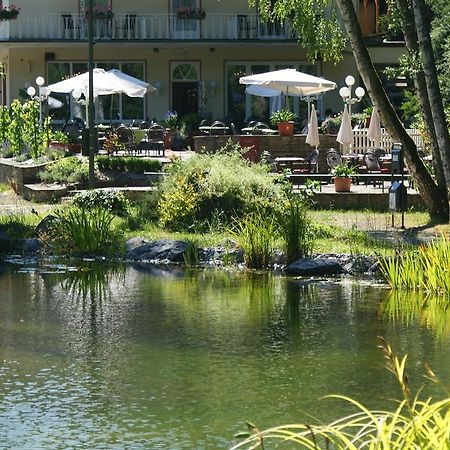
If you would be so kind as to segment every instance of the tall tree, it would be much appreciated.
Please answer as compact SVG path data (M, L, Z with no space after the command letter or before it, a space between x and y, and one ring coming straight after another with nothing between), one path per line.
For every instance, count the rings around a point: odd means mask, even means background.
M449 196L446 189L440 189L428 172L418 153L416 145L406 131L389 100L371 60L359 23L352 0L333 0L343 24L354 55L358 70L363 80L371 99L381 116L384 124L388 131L395 139L403 144L405 159L412 176L433 220L447 222L449 218ZM330 33L330 28L338 26L337 15L329 0L278 0L274 2L270 0L259 0L260 13L267 19L291 19L299 36L299 40L308 51L309 56L313 59L320 57L325 60L339 60L342 54L343 42L336 30ZM322 34L323 30L327 30L326 43L318 35ZM439 142L439 155L442 156L442 150ZM317 47L318 42L323 45ZM445 173L447 168L443 167Z

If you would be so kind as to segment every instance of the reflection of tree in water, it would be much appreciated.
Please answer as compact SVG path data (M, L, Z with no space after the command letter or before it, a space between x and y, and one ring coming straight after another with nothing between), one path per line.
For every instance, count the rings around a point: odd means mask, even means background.
M380 309L384 315L388 316L393 321L399 321L405 325L409 326L418 322L421 326L425 326L433 331L437 339L442 339L450 337L450 298L447 296L440 296L428 295L420 292L402 291L395 290L390 292L386 299L382 302Z

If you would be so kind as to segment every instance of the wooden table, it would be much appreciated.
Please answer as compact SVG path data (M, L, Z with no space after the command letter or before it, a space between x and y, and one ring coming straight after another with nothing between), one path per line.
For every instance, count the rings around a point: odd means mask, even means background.
M293 170L298 167L302 166L306 159L305 158L297 157L276 157L275 161L281 169L285 169L285 168Z

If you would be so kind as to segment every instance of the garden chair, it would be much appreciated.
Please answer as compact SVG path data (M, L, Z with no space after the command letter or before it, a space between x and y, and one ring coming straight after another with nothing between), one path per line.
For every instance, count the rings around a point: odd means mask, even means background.
M301 163L299 167L294 167L292 171L294 174L297 173L310 173L308 174L318 173L318 167L319 155L320 153L318 149L313 149L309 154L305 160Z
M143 153L147 156L158 156L165 157L165 150L164 139L165 129L162 125L154 124L148 130L146 134L146 138L140 141L138 148L139 148L140 153Z
M340 152L334 148L330 148L327 152L326 157L327 164L330 171L335 167L341 164L342 164L342 158Z
M117 134L120 145L121 143L125 147L125 151L130 154L134 154L137 149L134 138L134 134L131 128L124 125L120 125L115 129L115 133Z
M215 121L214 121L209 130L209 134L212 135L223 135L227 134L227 130L229 129L224 123L218 120L217 120Z

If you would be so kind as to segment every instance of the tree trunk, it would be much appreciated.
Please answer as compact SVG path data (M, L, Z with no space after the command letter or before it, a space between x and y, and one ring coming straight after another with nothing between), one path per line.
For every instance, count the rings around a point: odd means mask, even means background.
M419 192L423 199L432 219L438 221L448 221L449 216L447 199L438 188L419 156L413 140L407 133L390 102L372 63L370 56L359 26L358 19L353 6L352 0L336 0L337 5L351 45L358 69L372 101L379 112L385 126L392 137L403 145L405 161Z
M425 130L430 140L430 144L433 158L433 162L438 188L442 191L446 190L446 185L445 178L442 166L440 153L429 100L425 77L423 70L415 70L413 78L415 89L419 102L424 121ZM410 0L397 0L397 5L400 12L403 33L405 38L405 43L410 55L415 58L419 53L418 41L414 15L410 7ZM445 192L441 194L446 196Z
M447 205L450 200L450 138L447 126L436 69L434 54L428 29L425 20L426 15L425 10L425 5L423 0L412 0L415 21L419 42L419 46L422 57L427 90L430 103L437 140L441 158L441 162L446 184L447 192Z

